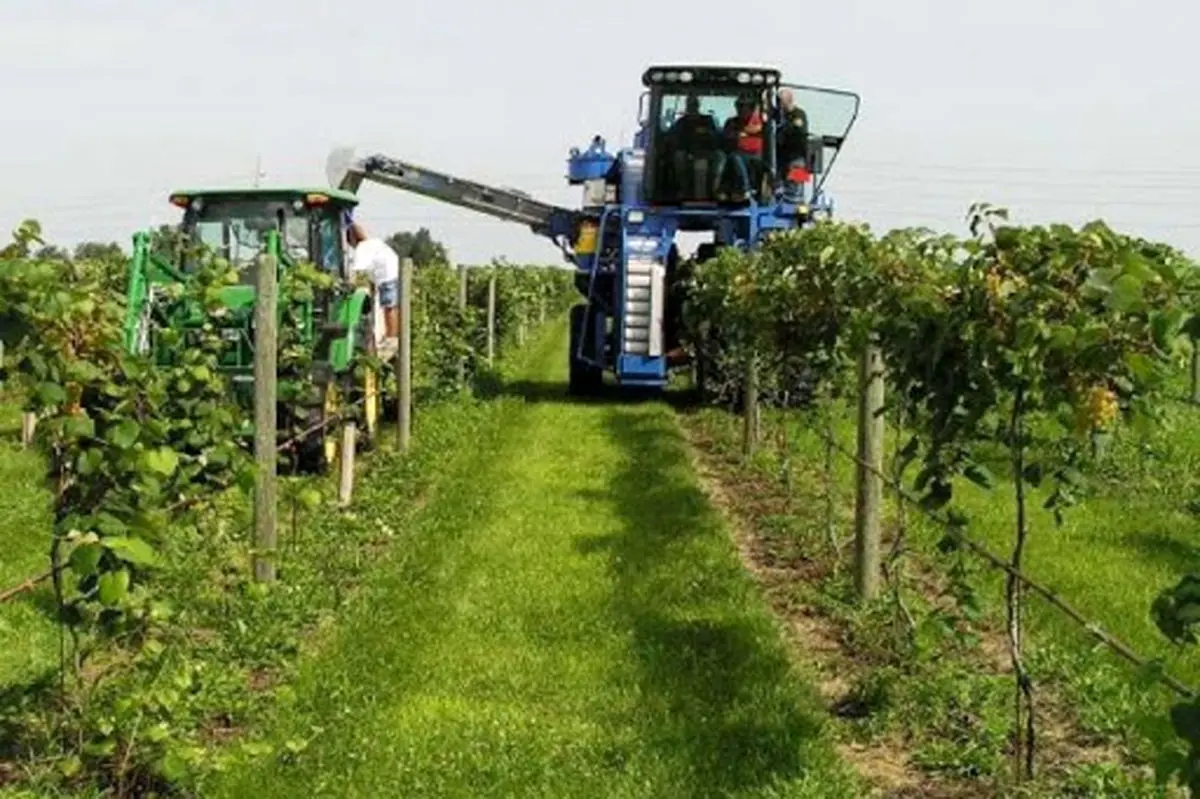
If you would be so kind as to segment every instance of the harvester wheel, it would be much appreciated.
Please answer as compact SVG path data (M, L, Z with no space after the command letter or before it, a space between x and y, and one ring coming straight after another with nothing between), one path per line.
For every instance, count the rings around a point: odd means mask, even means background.
M583 351L588 354L594 352L594 335L590 329L585 333L582 328L587 308L587 304L578 304L572 307L570 315L570 347L568 355L569 367L569 378L568 391L573 396L590 396L599 393L603 386L603 373L601 369L576 359L576 353L579 349L581 340L584 344Z

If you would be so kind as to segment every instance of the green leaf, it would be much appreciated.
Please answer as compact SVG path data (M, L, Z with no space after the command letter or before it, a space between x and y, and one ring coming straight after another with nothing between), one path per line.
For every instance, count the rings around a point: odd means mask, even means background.
M68 561L71 569L80 577L85 577L95 573L99 565L104 549L100 544L92 543L78 546L72 551Z
M112 537L103 539L104 545L124 561L137 565L152 566L157 563L156 555L151 545L142 539L127 537Z
M1179 335L1185 313L1183 309L1176 307L1172 307L1165 310L1153 313L1150 318L1152 333L1156 346L1163 350L1168 349L1172 340Z
M1135 309L1143 301L1142 290L1142 282L1132 275L1124 274L1113 283L1113 290L1106 303L1108 307L1121 313L1127 313Z
M1157 369L1154 360L1145 355L1136 352L1132 352L1126 355L1125 362L1136 380L1142 383L1147 383L1153 380Z
M141 429L137 422L132 420L125 420L110 431L108 438L110 442L120 449L124 450L130 448L136 441L140 433Z
M38 385L36 389L36 397L45 405L58 405L66 401L67 397L66 393L62 386L55 383L45 382Z
M89 476L98 472L102 466L104 461L104 453L99 449L87 449L80 456L77 463L77 468L81 476Z
M104 573L99 580L99 598L101 603L108 607L116 607L127 598L130 581L130 573L123 568L117 571Z
M991 473L984 466L977 464L972 464L965 469L963 473L966 478L982 488L990 490L993 486Z
M172 749L163 756L158 765L158 770L162 777L171 782L182 782L188 774L189 766L188 762L179 752Z
M178 467L179 457L177 453L168 447L162 447L146 453L146 464L152 470L166 477L173 475Z
M72 415L64 423L64 433L75 438L93 438L95 435L95 422L90 416L84 415Z
M1051 329L1051 346L1056 349L1066 349L1075 343L1077 336L1077 331L1072 327L1065 325L1054 325Z

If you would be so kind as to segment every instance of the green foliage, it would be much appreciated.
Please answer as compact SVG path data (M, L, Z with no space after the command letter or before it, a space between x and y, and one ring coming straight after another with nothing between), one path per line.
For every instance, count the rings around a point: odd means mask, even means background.
M955 488L964 480L992 489L997 459L1020 497L1012 558L1019 567L1029 525L1024 512L1025 487L1046 488L1045 508L1058 520L1086 489L1084 465L1097 440L1122 425L1140 433L1157 425L1170 378L1180 365L1185 335L1200 328L1195 313L1199 296L1196 267L1174 249L1116 233L1099 221L1077 229L1062 225L1023 227L1007 224L1005 212L979 205L970 214L970 237L938 236L924 230L902 230L878 238L861 226L827 222L771 238L755 253L727 250L695 268L685 313L690 341L715 371L733 375L719 390L735 390L751 357L756 359L766 400L782 403L800 388L835 394L870 337L876 341L888 372L889 408L913 436L902 449L901 461L919 466L914 484L927 511L947 511L957 530L970 522L953 504ZM1009 586L1013 612L1020 619L1018 594ZM952 551L957 539L952 531L944 543Z
M414 383L426 387L435 396L458 392L460 364L466 363L468 378L485 372L487 348L486 312L489 281L494 277L496 282L496 341L498 350L519 342L521 329L532 330L541 320L562 312L577 295L571 281L573 274L567 270L510 265L500 262L488 268L468 268L467 305L464 311L459 304L459 276L457 270L445 265L434 265L414 270L414 292L413 299Z
M149 594L141 589L145 574L155 566L154 552L172 519L168 508L180 508L239 477L245 463L235 435L243 421L226 398L227 387L217 368L222 341L209 329L187 337L182 330L162 330L165 344L181 354L172 366L161 369L145 358L128 355L122 347L123 305L99 273L75 272L71 281L42 284L43 295L32 290L18 308L34 333L22 340L17 370L28 400L28 410L37 414L55 502L54 557L67 563L75 585L59 592L65 618L77 628L93 628L110 633L125 631L130 620L147 618ZM183 299L201 303L212 317L224 312L208 289L235 279L225 266L215 264L178 292Z

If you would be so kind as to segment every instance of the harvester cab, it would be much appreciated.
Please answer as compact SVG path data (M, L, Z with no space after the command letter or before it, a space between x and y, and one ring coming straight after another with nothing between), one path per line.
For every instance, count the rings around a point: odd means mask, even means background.
M649 68L643 75L642 140L647 165L642 198L651 206L687 208L757 206L787 201L803 206L801 216L830 209L821 196L824 181L858 112L858 97L852 93L782 83L779 71L770 68L748 69L717 67L662 66Z
M165 285L190 281L204 258L219 257L237 270L238 281L221 289L221 301L227 310L219 325L225 345L220 362L236 393L248 405L253 399L254 318L256 270L263 256L273 256L281 279L290 271L308 263L331 277L330 286L292 297L280 291L277 318L281 331L287 329L294 344L309 350L310 373L285 376L307 388L297 397L281 397L278 416L281 436L300 428L319 428L297 447L297 464L305 471L324 471L336 463L338 442L332 421L352 404L361 420L363 446L374 442L380 411L378 374L373 369L358 367L357 355L374 352L381 326L368 289L355 286L350 276L346 228L358 199L351 193L328 189L245 188L179 191L169 198L182 212L171 247L153 249L149 234L136 234L129 273L126 345L131 352L151 353L159 364L170 363L178 352L159 341L155 331L165 328L188 330L206 321L197 310L166 299Z
M598 134L586 149L572 148L567 159L567 184L582 188L582 207L575 209L544 203L516 190L487 186L377 153L359 158L349 149L334 150L326 165L331 185L355 193L364 180L416 193L523 225L556 243L576 272L576 285L584 300L572 309L569 389L574 394L593 394L610 374L620 386L664 389L672 368L703 357L692 331L683 331L681 300L689 266L711 257L720 247L757 248L772 233L798 228L832 213L833 207L823 187L859 111L859 97L852 92L784 83L778 69L757 67L664 65L651 67L643 72L638 131L629 146L612 153ZM688 259L681 255L682 234L708 236Z

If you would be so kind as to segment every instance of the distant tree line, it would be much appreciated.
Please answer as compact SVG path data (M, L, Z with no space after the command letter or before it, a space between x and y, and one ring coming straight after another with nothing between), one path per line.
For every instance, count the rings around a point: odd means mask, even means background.
M385 242L402 258L411 258L416 268L448 263L449 255L447 247L433 236L428 228L421 227L414 231L398 231L387 237ZM28 254L39 260L80 261L88 260L123 261L130 256L117 242L84 241L70 250L61 246L46 244ZM172 227L164 225L158 232L168 234L158 238L170 242L174 240Z
M449 261L448 249L439 241L433 238L430 231L426 227L421 227L415 232L405 231L397 232L388 237L386 241L401 258L411 258L414 266L418 268L435 264L443 264Z

